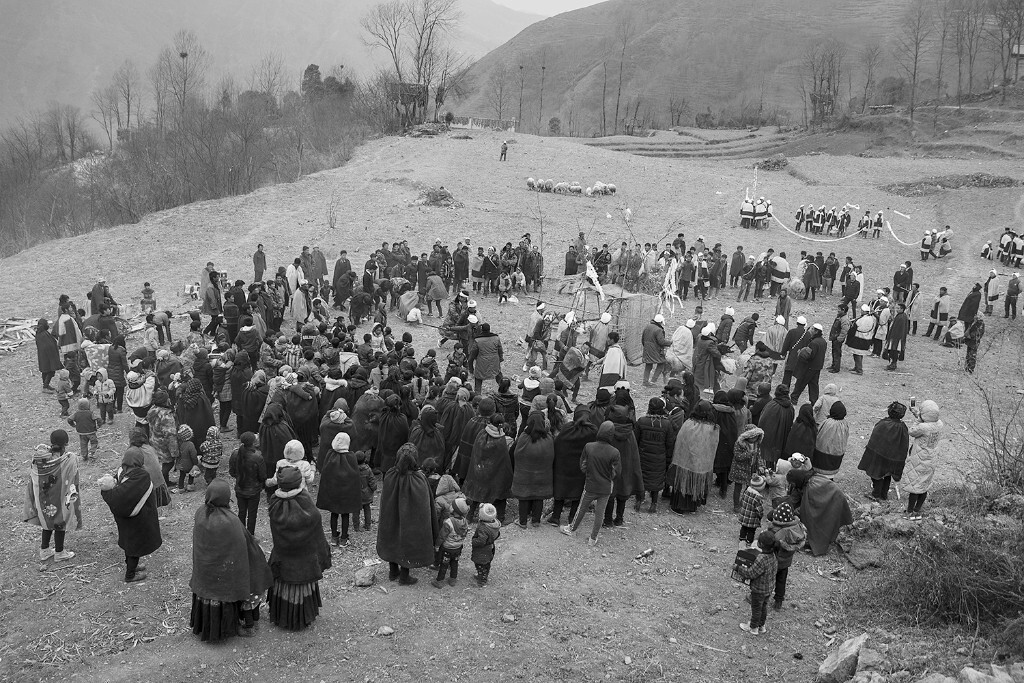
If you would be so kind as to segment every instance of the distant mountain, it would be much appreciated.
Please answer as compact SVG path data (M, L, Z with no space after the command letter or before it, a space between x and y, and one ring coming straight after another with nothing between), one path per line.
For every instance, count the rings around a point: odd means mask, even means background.
M214 60L210 80L216 81L224 74L232 74L238 83L246 83L251 66L270 50L282 55L292 76L288 87L297 88L302 71L308 63L317 63L325 70L342 63L348 73L367 75L384 56L371 55L360 39L359 18L378 0L305 0L298 2L263 0L0 0L0 86L0 126L53 100L68 102L88 110L89 93L96 87L106 85L115 69L127 58L132 59L143 74L180 28L194 31ZM518 12L489 0L461 0L463 16L455 48L479 58L542 17Z
M856 70L857 52L872 39L885 43L896 30L905 0L628 0L611 0L536 22L478 62L474 70L477 92L457 110L461 114L495 116L497 99L504 99L503 117L517 116L520 97L519 65L524 65L523 117L532 133L540 120L546 132L549 117L560 116L564 133L571 118L577 131L591 133L600 129L602 91L607 67L607 121L611 131L618 86L622 27L627 16L633 26L623 62L622 107L640 97L642 109L651 105L664 127L669 121L669 98L685 98L690 106L689 124L693 124L693 113L746 100L758 107L763 92L765 105L799 112L802 107L797 78L800 60L807 48L820 41L841 41L848 46L848 65ZM488 86L504 68L509 74L511 97L495 98L495 88ZM542 63L544 68L543 112L539 112ZM891 72L891 65L884 64L883 76ZM857 88L858 74L854 74L853 89ZM845 74L842 92L847 93Z

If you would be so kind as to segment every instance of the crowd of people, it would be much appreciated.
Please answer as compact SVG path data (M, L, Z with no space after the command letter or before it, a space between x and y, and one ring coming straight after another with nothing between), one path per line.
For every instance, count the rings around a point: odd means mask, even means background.
M356 274L343 250L330 275L323 252L307 249L268 280L262 244L253 256L254 282L232 281L207 262L183 338L172 339L171 312L159 308L149 282L140 294L147 311L140 344L129 353L126 338L112 321L116 304L102 281L89 294L92 317L64 295L55 320L39 319L36 341L44 392L52 392L79 440L79 455L70 452L68 431L54 430L49 450L33 459L24 518L42 527L39 559L60 562L75 556L65 545L65 532L81 525L78 465L96 454L98 432L129 408L129 443L118 470L99 479L99 490L117 524L128 584L146 580L142 559L162 546L158 508L204 487L193 530L192 628L204 641L252 633L265 601L272 623L299 630L313 622L321 605L319 582L331 565L331 546L345 548L352 532L377 526L377 552L395 582L416 584L414 570L429 567L435 588L456 584L467 540L478 585L487 586L502 526L511 520L524 530L547 523L571 538L593 512L587 541L596 545L602 528L623 525L626 506L655 515L662 500L677 514L696 513L714 492L733 501L743 550L760 548L735 570L750 583L752 613L743 630L762 634L770 595L778 609L785 600L788 569L801 549L821 556L853 517L846 497L834 482L850 444L847 411L834 382L821 387L820 371L840 372L843 354L852 355L852 373L863 374L865 357L885 359L895 371L917 329L921 292L910 262L899 265L891 286L865 293L863 268L851 259L804 252L791 270L784 252L747 256L741 246L729 257L701 237L688 248L683 233L659 252L656 245L589 248L582 233L566 254L566 275L597 272L600 281L636 286L646 273L676 272L676 294L686 300L691 286L699 303L690 319L669 334L659 313L642 330L644 385L663 389L638 411L611 313L586 321L537 302L524 334L524 377L506 372L507 350L475 299L540 289L544 259L528 235L498 251L460 242L452 253L438 240L431 253L413 257L406 242L382 245ZM871 498L886 501L894 480L911 494L905 514L918 519L935 470L934 454L943 428L935 402L910 400L913 427L904 422L909 407L897 400L873 430L859 465L872 482ZM973 371L984 322L979 306L1001 291L991 278L969 294L954 319L945 287L932 304L926 337L967 346L966 370ZM753 284L755 300L774 298L776 315L764 322L756 312L737 323L732 305L715 322L704 308L725 295L746 302ZM792 295L833 297L837 278L841 289L833 321L812 322L792 314ZM273 546L269 561L254 537L264 495ZM437 302L437 335L426 331L421 309ZM397 313L413 330L396 336L388 320ZM581 384L596 376L594 399L579 401ZM953 335L953 323L967 321L962 337ZM515 499L516 517L507 520L508 502ZM504 284L510 274L523 275L519 284ZM230 512L231 480L238 513Z

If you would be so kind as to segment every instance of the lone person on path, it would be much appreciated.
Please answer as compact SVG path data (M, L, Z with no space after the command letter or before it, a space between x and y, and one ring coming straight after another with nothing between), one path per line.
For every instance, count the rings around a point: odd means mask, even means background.
M506 161L508 146L507 140L502 143L500 151L500 161Z
M254 282L260 282L264 273L266 270L266 256L263 248L263 244L258 244L256 252L253 253L254 275Z

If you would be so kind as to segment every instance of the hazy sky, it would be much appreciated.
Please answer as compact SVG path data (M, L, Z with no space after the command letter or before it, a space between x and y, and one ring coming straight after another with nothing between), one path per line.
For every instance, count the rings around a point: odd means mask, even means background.
M518 10L546 16L552 16L559 13L595 4L604 0L495 0L496 2Z

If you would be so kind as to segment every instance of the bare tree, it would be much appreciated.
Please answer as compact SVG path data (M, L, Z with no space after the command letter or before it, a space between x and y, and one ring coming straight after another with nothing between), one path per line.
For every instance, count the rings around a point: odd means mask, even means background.
M690 112L691 108L687 99L681 96L675 97L670 97L668 103L670 118L670 126L680 126L684 117Z
M134 111L137 126L141 111L141 94L142 90L139 84L140 79L138 70L132 61L126 59L113 75L113 84L117 91L119 102L116 108L117 116L117 127L127 129L131 127L132 116ZM124 112L124 119L120 116L122 105Z
M626 50L636 31L636 23L631 9L626 9L618 16L615 32L616 44L619 48L619 63L618 86L613 127L613 135L618 133L619 114L622 91Z
M543 110L543 100L546 71L546 50L543 50L541 58L541 76L539 92L538 121L538 132L543 132L542 126Z
M916 93L923 60L927 53L928 43L934 29L931 8L929 0L910 0L901 19L895 39L893 50L895 60L899 68L905 75L909 84L909 104L908 111L911 122L913 121L916 101Z
M179 125L184 125L188 107L206 85L206 78L210 65L210 56L199 42L197 36L189 30L179 30L173 38L173 50L166 50L161 53L162 68L169 74L169 90L178 107L179 117Z
M170 101L170 81L171 75L168 69L174 60L170 48L165 48L160 54L157 61L147 72L150 90L153 100L153 118L157 131L162 135L165 130L167 121L167 111Z
M449 98L458 99L466 97L472 89L472 83L471 74L474 63L470 58L456 51L449 46L443 50L442 56L438 60L439 74L435 79L434 113L433 120L438 121L441 108Z
M937 43L936 78L936 91L933 106L933 127L937 128L938 109L942 91L944 67L948 57L947 48L949 41L953 38L956 31L957 15L957 0L935 0L933 14L933 19L935 24L934 31Z
M602 104L601 109L602 113L601 132L602 137L607 135L606 123L607 97L607 60L603 60L602 63L603 74L602 87Z
M108 150L112 151L118 127L118 107L119 101L117 89L113 84L104 88L93 90L90 97L93 108L90 113L90 117L99 124L108 140Z
M284 74L285 69L283 57L278 53L269 52L263 56L257 64L253 66L250 74L248 86L250 90L267 95L277 104L284 86L285 79Z
M1024 0L990 0L989 9L992 21L986 22L986 34L994 52L999 56L999 63L1002 73L1002 81L1004 85L1010 82L1009 68L1013 65L1016 78L1018 60L1014 58L1014 50L1021 44L1024 31ZM1002 92L1002 103L1006 101L1006 87Z
M872 41L864 46L860 53L860 63L864 72L864 84L862 100L861 113L865 111L869 100L873 93L878 70L881 64L882 58L882 49L880 45L877 41Z
M510 103L511 91L508 66L504 63L500 63L492 69L488 81L486 99L495 118L499 119L503 118L505 107Z
M832 41L824 41L809 48L804 54L801 67L802 90L805 94L805 105L810 104L811 124L827 121L837 112L845 58L845 45Z
M986 0L961 0L960 6L962 27L961 31L967 63L968 95L973 94L973 83L975 72L975 63L983 41L983 35L984 23L987 15Z
M522 122L523 100L525 81L525 72L522 55L520 55L518 68L519 74L519 103L517 123L517 132Z
M409 52L412 63L413 75L417 84L430 85L441 45L456 28L460 16L458 0L407 0L406 9L410 31Z
M373 6L370 11L361 18L360 22L363 32L363 42L371 49L384 49L390 57L396 82L404 82L404 36L409 24L409 20L403 0L390 0Z

